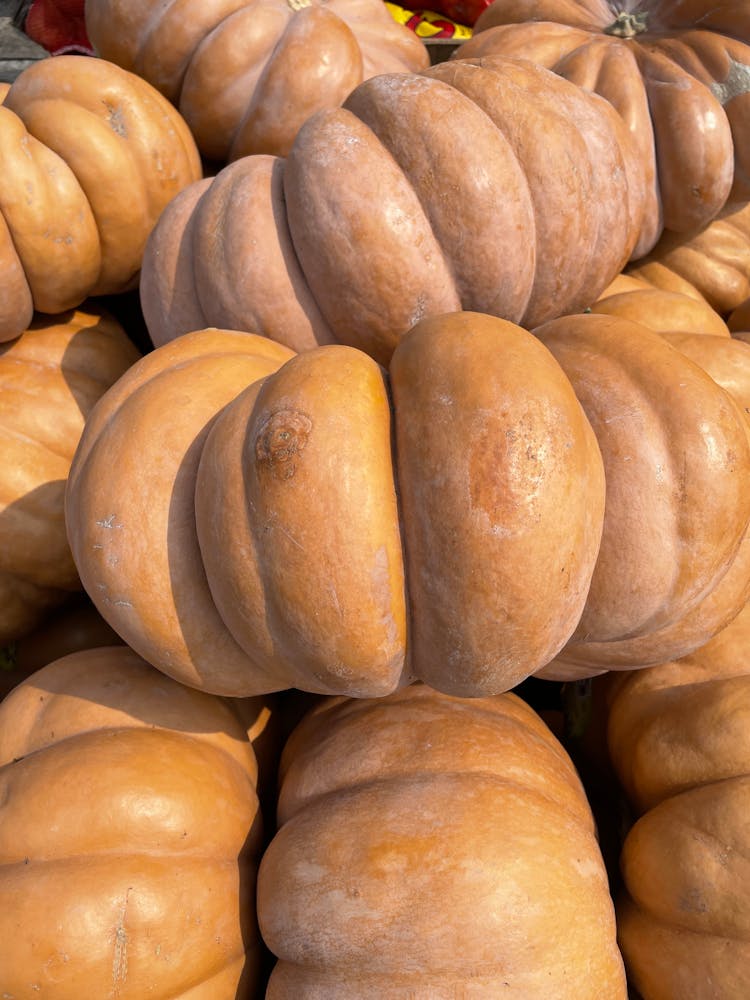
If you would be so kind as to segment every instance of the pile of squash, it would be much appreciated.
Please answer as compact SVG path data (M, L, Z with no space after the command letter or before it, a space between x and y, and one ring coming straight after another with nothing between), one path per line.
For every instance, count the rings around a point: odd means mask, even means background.
M494 0L450 59L431 66L427 48L377 0L87 0L86 25L96 56L58 55L36 62L0 94L0 997L141 1000L455 1000L747 1000L750 990L747 658L750 628L750 16L744 0L659 0L624 11L615 0Z

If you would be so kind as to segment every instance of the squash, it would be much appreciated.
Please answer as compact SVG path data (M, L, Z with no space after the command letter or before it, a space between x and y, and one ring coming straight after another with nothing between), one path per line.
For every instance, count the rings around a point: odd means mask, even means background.
M650 254L639 261L629 265L628 272L633 276L643 278L658 287L684 291L686 281L723 317L740 306L750 295L750 201L737 203L731 202L711 223L694 233L683 235L666 233Z
M364 350L385 366L401 336L422 318L462 309L496 315L527 328L589 305L625 265L640 229L644 194L643 174L622 121L605 101L521 60L441 63L420 74L382 74L359 85L340 108L315 113L300 129L287 158L250 155L222 169L213 181L190 186L166 208L149 239L144 257L140 290L145 321L156 347L189 331L211 326L261 333L299 350L334 341Z
M257 334L199 330L163 345L127 371L90 416L68 479L65 513L69 539L84 586L104 618L141 656L176 679L210 692L238 697L294 687L314 693L378 697L417 677L448 693L472 696L507 690L553 657L571 635L582 612L601 536L604 496L603 468L597 444L568 379L536 337L506 321L480 314L459 313L423 320L404 337L393 356L389 377L366 353L345 345L329 345L297 354Z
M641 235L633 253L636 259L651 250L664 230L688 234L713 220L729 200L750 199L750 145L746 126L750 105L750 18L745 0L726 0L718 6L710 0L654 0L641 4L623 3L619 0L497 0L478 18L473 35L454 55L461 59L492 55L527 58L608 99L621 115L637 145L647 172L647 204Z
M654 287L643 282L642 287L632 287L627 290L611 290L608 295L606 291L590 306L590 311L597 314L618 316L638 322L659 333L679 331L729 337L730 331L725 321L706 301L693 295ZM623 280L630 276L622 275Z
M747 345L723 335L671 333L658 334L622 317L592 314L559 318L534 331L566 371L597 436L605 467L606 499L602 541L583 615L573 635L556 661L543 667L542 677L568 679L605 670L644 666L687 654L724 627L750 597L750 497L746 488L750 455L746 409L750 402L750 356Z
M91 303L82 309L51 317L38 316L24 333L14 341L0 344L0 571L0 647L23 636L81 586L66 536L63 507L66 478L87 417L101 395L141 356L118 322Z
M80 305L88 296L120 293L137 285L145 241L162 209L182 188L203 176L196 146L183 119L150 84L108 62L84 56L66 55L40 60L23 70L11 85L0 108L0 266L3 276L3 295L0 304L0 341L19 336L31 321L34 310L55 315Z
M303 996L312 1000L397 1000L407 997L543 1000L626 1000L622 960L616 948L612 901L588 803L574 767L556 739L531 708L513 694L469 700L446 696L420 684L376 700L325 699L303 719L288 741L282 757L278 831L261 858L258 879L258 918L264 941L278 959L268 985L266 1000L283 1000Z
M618 677L609 708L608 739L613 765L638 817L626 838L620 859L625 890L618 902L618 935L631 981L645 1000L671 1000L677 996L695 1000L743 1000L750 990L750 912L747 865L750 837L747 821L750 789L750 745L747 722L750 711L750 678L747 671L747 651L750 640L750 609L748 605L723 631L689 657Z
M256 790L256 761L245 729L226 702L181 686L151 668L126 647L105 647L75 653L47 665L16 688L0 705L0 948L3 992L18 997L38 994L59 1000L75 997L163 998L179 996L223 1000L257 997L262 953L254 912L254 886L262 835Z
M286 156L300 125L315 111L340 105L354 88L365 79L383 73L419 71L429 65L428 51L416 34L393 20L381 0L182 0L154 6L152 0L87 0L85 12L88 34L96 53L145 78L181 110L205 158L224 163L255 152Z

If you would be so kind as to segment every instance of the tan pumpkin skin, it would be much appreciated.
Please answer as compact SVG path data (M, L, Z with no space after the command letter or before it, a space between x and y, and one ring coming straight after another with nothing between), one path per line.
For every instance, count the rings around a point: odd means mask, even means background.
M596 670L658 662L689 651L680 623L693 614L721 583L743 548L750 511L744 486L750 454L744 410L713 378L659 335L638 324L615 317L588 315L558 319L535 331L564 368L597 436L605 467L607 490L602 542L583 616L561 658ZM731 599L737 601L737 583L745 587L745 577L731 586ZM713 622L713 631L701 638L705 642L725 621ZM730 338L715 338L731 345Z
M29 308L55 314L79 305L87 296L117 293L136 287L145 241L161 210L181 189L203 176L196 146L187 126L172 106L150 85L113 64L83 56L66 55L55 59L39 60L16 77L0 107L0 172L4 179L0 195L0 258L9 277L0 312L0 340L19 335L29 320Z
M150 237L144 257L141 303L153 343L161 344L201 325L221 325L231 313L233 326L277 338L280 327L291 346L336 341L364 350L385 366L401 336L422 318L462 309L496 315L529 328L563 312L585 308L624 266L637 235L643 210L643 177L623 123L607 103L530 64L514 60L490 59L475 63L440 64L421 74L384 74L363 82L341 107L317 113L303 124L286 160L243 162L225 168L209 188L184 197L178 210L166 212ZM570 148L572 154L553 159L532 137L543 131L554 148ZM209 263L215 259L230 262L226 275ZM290 322L282 324L273 316L279 306ZM459 222L472 238L455 239Z
M0 453L2 457L0 480L0 646L19 638L36 626L45 614L81 587L66 535L63 506L67 475L87 417L100 396L141 356L117 321L93 307L52 317L37 318L21 336L0 346Z
M87 33L98 54L142 76L179 107L206 158L224 162L257 152L285 157L301 124L315 111L340 105L357 85L371 76L388 72L415 72L429 66L428 50L412 31L395 22L379 0L175 0L155 11L149 0L90 0L86 7Z
M640 323L659 333L667 331L680 331L726 337L730 337L730 330L720 315L705 302L683 293L652 287L645 287L620 291L600 298L590 306L592 313L619 316Z
M254 925L254 880L262 834L255 786L257 767L244 727L226 703L177 684L151 668L124 646L78 652L48 665L14 690L0 706L0 931L0 982L5 993L19 997L37 994L60 1000L86 996L189 998L195 1000L257 996L260 945Z
M625 121L647 170L648 197L643 229L633 257L640 257L653 248L663 229L685 234L709 223L730 199L743 200L750 196L750 150L744 134L750 100L750 25L744 0L729 0L718 8L704 0L657 0L625 5L614 0L505 0L485 10L475 24L473 35L454 56L463 59L493 54L529 58L609 100Z
M466 701L441 694L417 684L380 700L325 699L294 731L283 753L279 814L280 828L261 860L258 884L258 916L265 941L278 958L266 995L271 1000L303 996L306 1000L384 998L527 998L624 998L626 992L607 883L586 798L571 762L540 718L513 694Z
M195 485L202 443L216 414L248 384L268 374L291 356L291 351L266 339L225 331L199 331L146 356L129 370L91 415L72 468L65 499L68 537L86 589L102 614L128 644L150 662L158 662L168 674L184 682L220 694L243 695L257 692L241 689L252 663L227 631L214 606L202 566L193 510ZM164 423L164 413L180 412L180 419ZM138 470L149 467L148 478Z
M411 330L395 350L390 369L395 412L396 450L411 612L409 664L415 675L439 690L464 697L509 689L528 675L530 663L545 664L557 654L561 636L572 634L582 613L601 539L605 485L598 443L567 378L548 350L519 327L483 315L465 313L423 321ZM532 384L524 373L535 372Z
M90 417L69 478L66 507L69 538L84 585L105 619L147 660L180 681L216 693L240 697L294 687L313 693L381 697L418 675L436 686L479 694L506 690L548 660L567 641L582 611L602 529L604 488L601 457L578 400L552 357L531 334L493 317L460 313L426 320L407 335L395 355L391 383L372 357L347 345L328 345L296 355L263 337L206 330L178 338L152 352L121 379ZM442 611L450 616L450 637L435 636L434 598L422 580L431 574L440 576ZM434 465L450 476L448 488L436 486ZM425 533L425 519L438 519L432 540ZM474 578L472 561L479 560L485 579ZM435 396L432 380L453 403ZM477 444L466 451L463 435ZM450 554L450 538L461 544Z
M716 311L723 315L728 314L750 296L750 202L730 202L716 219L695 233L683 237L667 233L648 256L628 268L629 272L659 287L672 288L676 282L690 282Z
M750 608L745 608L728 627L690 657L624 676L616 690L609 713L608 739L614 767L640 817L624 842L621 865L627 892L618 903L619 939L633 983L646 1000L665 1000L679 996L741 1000L750 988L750 912L747 901L748 808L750 756L746 720L750 705L750 680L747 675L747 645L750 638Z

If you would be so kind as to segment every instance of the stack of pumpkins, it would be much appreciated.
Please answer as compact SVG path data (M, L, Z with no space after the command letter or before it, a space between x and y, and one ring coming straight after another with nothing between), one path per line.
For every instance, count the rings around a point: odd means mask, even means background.
M0 97L0 647L0 994L10 997L208 998L625 1000L629 981L645 1000L744 1000L750 992L746 855L743 655L750 584L750 270L750 22L745 4L655 1L642 10L591 0L495 0L452 60L431 67L423 43L391 19L381 0L87 1L87 31L99 57L55 56L25 71ZM570 682L600 674L607 686L611 759L638 818L623 847L623 894L615 908L587 793L565 747L522 696L526 682Z

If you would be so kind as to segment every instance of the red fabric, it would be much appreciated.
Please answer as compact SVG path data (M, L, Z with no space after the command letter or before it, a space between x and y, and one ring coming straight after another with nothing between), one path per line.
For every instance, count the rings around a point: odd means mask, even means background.
M84 13L84 0L36 0L30 8L24 24L24 31L31 39L53 55L69 52L80 52L94 55L86 32Z

